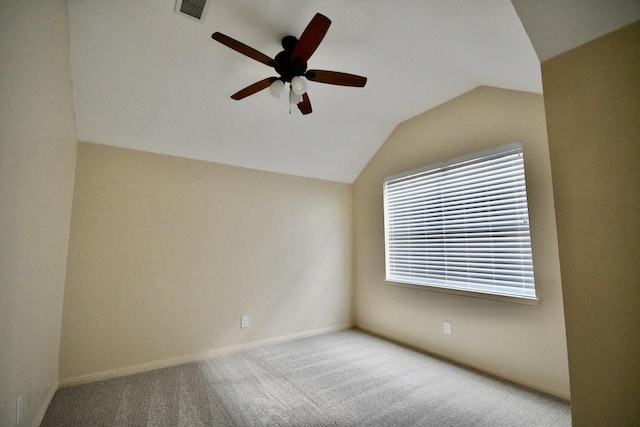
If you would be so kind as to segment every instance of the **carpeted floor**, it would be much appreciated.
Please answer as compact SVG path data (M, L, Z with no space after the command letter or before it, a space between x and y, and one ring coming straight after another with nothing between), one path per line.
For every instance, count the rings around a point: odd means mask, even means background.
M571 426L570 408L567 402L490 378L356 330L350 330L285 343L188 364L100 382L61 389L56 393L41 426L257 426L270 425L295 426Z

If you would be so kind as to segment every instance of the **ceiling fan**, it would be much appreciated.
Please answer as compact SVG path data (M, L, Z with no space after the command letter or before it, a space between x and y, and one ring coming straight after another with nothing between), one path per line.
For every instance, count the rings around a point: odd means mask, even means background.
M259 81L231 95L232 99L239 100L269 87L271 94L278 98L284 90L285 82L290 83L289 99L291 104L296 104L303 115L311 113L312 109L308 94L306 93L307 85L305 78L311 81L328 84L358 87L364 87L367 81L366 77L341 72L311 69L307 70L307 62L317 48L327 32L331 22L326 16L317 12L298 39L293 36L287 36L282 39L282 45L284 50L277 54L274 59L222 33L216 32L212 35L213 39L240 53L275 69L279 76L269 77Z

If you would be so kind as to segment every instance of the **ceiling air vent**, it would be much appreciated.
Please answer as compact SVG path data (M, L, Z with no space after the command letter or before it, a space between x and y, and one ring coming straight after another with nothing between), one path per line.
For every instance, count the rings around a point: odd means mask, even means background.
M180 13L199 20L202 18L206 2L206 0L176 0L176 7L175 9L176 13Z

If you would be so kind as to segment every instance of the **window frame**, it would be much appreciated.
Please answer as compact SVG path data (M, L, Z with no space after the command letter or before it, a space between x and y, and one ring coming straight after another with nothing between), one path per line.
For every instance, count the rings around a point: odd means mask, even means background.
M413 175L424 175L437 169L451 170L463 163L478 161L487 157L497 156L519 150L522 156L522 170L525 187L525 201L527 208L528 234L529 243L532 251L532 238L531 225L529 219L528 194L526 190L526 168L524 162L524 145L522 141L518 141L502 145L491 149L473 153L445 161L393 175L383 179L383 204L384 211L383 215L384 231L385 280L389 285L440 292L457 295L531 305L538 305L540 300L537 287L535 285L533 254L531 252L531 269L533 290L534 296L503 293L484 290L459 288L440 284L406 282L390 276L389 265L389 238L387 188L387 183L405 179ZM426 283L429 279L424 279Z

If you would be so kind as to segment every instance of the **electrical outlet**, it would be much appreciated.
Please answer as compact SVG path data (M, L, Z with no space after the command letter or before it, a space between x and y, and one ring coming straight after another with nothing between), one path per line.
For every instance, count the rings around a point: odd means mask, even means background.
M443 324L443 330L444 334L449 335L453 334L452 333L452 326L450 322L446 321L444 321Z
M23 415L23 396L21 395L17 398L16 403L16 425L20 425Z
M245 315L241 317L241 328L248 328L249 326L249 316L247 315Z

